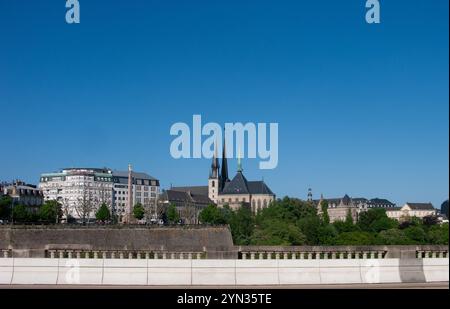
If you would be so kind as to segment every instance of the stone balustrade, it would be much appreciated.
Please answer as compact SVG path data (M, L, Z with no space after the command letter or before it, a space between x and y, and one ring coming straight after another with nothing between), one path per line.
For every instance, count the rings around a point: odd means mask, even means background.
M416 257L420 259L427 258L448 258L448 251L443 251L425 250L417 250L416 255Z
M238 247L239 259L248 260L317 260L348 260L352 259L356 260L400 258L416 258L420 259L427 258L448 258L448 246L439 246L426 245L422 246L242 246Z
M160 252L156 251L96 251L70 250L46 250L46 257L51 259L58 258L66 258L89 259L152 259L156 260L161 259L178 259L182 260L201 259L207 258L205 252L168 252L164 251ZM8 251L4 250L6 255L3 257L7 257Z
M296 259L305 260L325 260L332 259L330 260L343 259L378 259L385 258L385 251L359 251L353 252L335 251L331 252L323 251L295 252L286 252L266 251L258 252L248 251L250 252L242 251L240 258L244 260L263 260L261 259L270 260L274 259L277 260L281 259L286 260L298 260Z

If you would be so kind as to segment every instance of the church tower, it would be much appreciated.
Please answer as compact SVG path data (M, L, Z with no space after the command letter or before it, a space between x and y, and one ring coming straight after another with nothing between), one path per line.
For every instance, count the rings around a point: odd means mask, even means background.
M222 191L225 186L230 180L228 177L228 167L226 154L226 150L225 131L224 133L223 145L222 164L222 168L220 178L220 191Z
M217 144L215 144L214 147L214 154L211 166L211 169L208 182L208 196L213 202L217 204L218 202L218 194L220 189L219 170L220 166L219 165L219 161L217 153Z

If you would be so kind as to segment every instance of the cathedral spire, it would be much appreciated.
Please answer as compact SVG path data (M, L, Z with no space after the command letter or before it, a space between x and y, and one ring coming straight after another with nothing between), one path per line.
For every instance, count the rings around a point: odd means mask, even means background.
M218 156L217 149L217 142L215 142L214 147L214 154L211 166L210 178L218 178L219 176L219 167L220 169Z
M238 155L238 167L237 172L242 172L243 170L242 168L241 155L240 149L239 148Z
M223 148L221 174L220 178L221 182L221 189L223 189L226 183L230 181L228 177L228 169L226 153L226 144L225 135L225 131L224 129Z

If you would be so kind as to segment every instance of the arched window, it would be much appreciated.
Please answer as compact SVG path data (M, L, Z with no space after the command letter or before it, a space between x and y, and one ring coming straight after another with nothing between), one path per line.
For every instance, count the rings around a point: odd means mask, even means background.
M212 187L215 187L215 181L212 181Z
M263 207L266 208L267 206L267 200L265 199L263 203Z

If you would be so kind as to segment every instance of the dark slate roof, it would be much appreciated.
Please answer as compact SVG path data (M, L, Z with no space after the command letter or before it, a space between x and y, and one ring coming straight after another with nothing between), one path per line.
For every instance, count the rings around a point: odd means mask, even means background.
M134 172L132 172L133 178L134 178L146 180L157 180L157 179L145 173L137 172L132 171ZM123 178L128 178L128 171L113 171L113 175L114 177Z
M375 205L395 205L395 204L386 199L374 198L370 200L369 203Z
M163 198L168 200L170 202L181 202L181 203L185 202L201 204L213 204L213 202L208 198L209 197L204 195L194 194L190 192L186 192L173 190L166 190L163 194Z
M264 181L248 181L247 183L249 190L251 194L265 194L274 195L274 194L271 190L265 183Z
M387 211L397 211L401 210L402 207L388 207L384 209Z
M352 201L350 197L346 194L345 195L342 199L342 201L343 205L347 205L346 206L350 205L351 201Z
M430 203L411 203L407 202L406 204L413 210L434 210L434 208L432 204Z
M196 194L201 195L208 196L208 186L187 186L185 187L173 187L169 190L175 191L186 192L191 192L192 194Z
M240 194L262 194L275 195L265 183L264 181L248 181L245 177L242 172L238 172L235 176L231 181L226 184L223 190L219 195L224 195L231 194L229 195Z
M226 184L222 192L221 193L222 195L231 194L250 194L249 188L248 188L246 179L242 172L237 172L235 176L230 182Z

